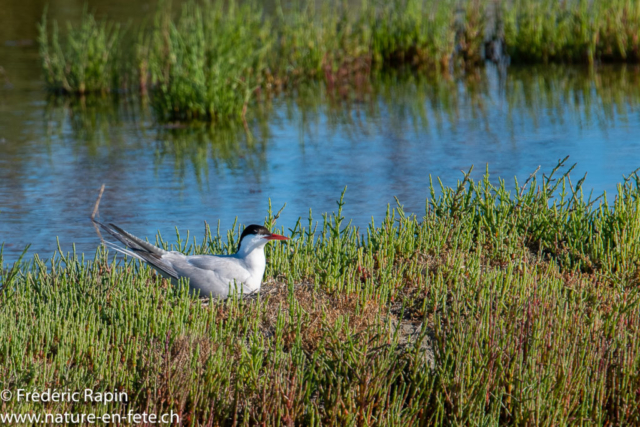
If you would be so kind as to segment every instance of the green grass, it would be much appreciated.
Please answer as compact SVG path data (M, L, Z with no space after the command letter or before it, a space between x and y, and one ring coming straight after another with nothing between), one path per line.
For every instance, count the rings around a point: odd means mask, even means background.
M456 42L456 9L458 2L448 0L444 1L425 1L409 0L405 2L392 2L382 9L381 15L377 20L373 37L372 49L378 61L383 60L387 63L407 63L416 65L427 64L442 70L447 70L450 62L453 60Z
M120 25L104 21L98 22L92 14L84 8L79 26L74 27L69 23L64 35L60 32L56 20L52 25L51 36L47 22L47 9L44 10L42 21L38 28L39 34L38 40L43 71L46 87L51 91L55 92L83 94L93 92L100 92L105 93L120 87L120 75L119 52L123 40Z
M163 121L201 120L212 121L218 118L241 117L246 110L246 105L256 87L256 76L262 76L266 67L265 57L272 43L269 24L263 20L262 11L253 5L237 5L232 2L225 9L222 2L205 2L201 5L191 2L184 5L177 19L173 20L164 11L159 12L150 34L149 56L140 60L147 62L150 76L151 102L158 118Z
M190 0L176 13L166 4L160 4L153 19L131 31L126 38L117 24L97 21L86 9L78 26L68 25L65 33L59 30L56 21L49 29L46 11L39 29L40 54L47 86L52 92L73 93L104 92L128 90L150 95L156 118L163 122L245 120L250 101L314 79L341 90L367 82L380 71L410 68L424 72L448 73L453 69L468 68L482 63L485 40L500 40L513 63L545 63L552 62L593 63L598 61L633 62L640 60L640 6L631 0L557 2L549 0L505 0L497 3L489 0L395 0L378 4L365 0L359 5L341 2L277 2L273 12L267 13L259 3L215 0Z
M512 61L522 63L559 62L592 63L596 61L611 62L632 62L637 63L640 59L640 6L637 2L626 0L605 1L601 0L579 0L571 2L561 2L546 0L515 0L502 2L502 15L504 27L504 42Z
M374 70L405 65L447 70L454 57L456 35L463 28L456 20L456 1L396 0L388 4L375 5L364 0L358 9L341 2L317 4L313 2L278 4L273 14L268 14L256 3L206 1L185 3L177 15L166 5L160 5L152 22L133 31L134 40L111 36L111 26L96 23L92 15L86 13L79 27L68 26L69 35L62 44L58 41L62 36L55 23L51 31L47 28L46 13L41 26L41 55L46 79L51 90L71 93L116 90L122 85L149 95L157 119L164 122L197 120L212 121L245 118L249 101L261 94L270 94L309 80L321 80L330 87L348 86L355 81L367 81ZM76 48L75 39L92 40L99 55L84 61L76 61L82 50ZM118 73L118 78L106 73L98 74L94 84L88 85L73 76L99 68ZM483 34L475 22L465 30L465 42L474 50ZM72 69L64 64L78 64ZM63 64L54 68L50 64Z
M433 188L420 217L406 214L400 205L389 209L383 222L355 230L342 215L343 198L335 213L301 221L285 233L295 240L267 248L268 266L261 296L203 304L135 263L117 264L100 249L92 260L83 255L59 254L47 262L36 256L14 268L2 267L0 302L0 388L124 390L130 395L128 405L77 403L42 404L6 402L1 412L169 412L179 412L186 425L498 425L634 425L640 423L640 340L640 293L640 178L634 173L618 186L617 194L595 200L582 194L582 180L571 180L565 167L535 177L509 191L486 176L478 181L465 177L455 188ZM228 231L208 231L201 241L178 235L174 248L186 253L227 253L235 247L240 229L234 226ZM423 334L404 334L410 325L424 324Z
M640 3L627 0L617 0L605 3L600 12L602 19L599 23L597 50L598 57L606 61L627 61L636 63L640 61Z

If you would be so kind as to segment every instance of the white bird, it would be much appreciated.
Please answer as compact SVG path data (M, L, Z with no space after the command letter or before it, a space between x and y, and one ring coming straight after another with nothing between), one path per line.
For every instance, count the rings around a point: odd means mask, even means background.
M105 225L93 220L111 235L124 244L128 249L121 248L110 242L103 242L109 247L121 253L134 257L147 263L164 277L170 279L175 286L182 277L188 279L190 291L201 296L211 296L221 298L227 298L230 290L242 288L242 292L246 294L259 291L266 266L264 248L267 243L274 240L290 240L287 237L271 233L267 228L257 225L250 225L243 230L237 252L231 255L198 255L188 256L176 251L167 251L157 247L130 234L113 224Z

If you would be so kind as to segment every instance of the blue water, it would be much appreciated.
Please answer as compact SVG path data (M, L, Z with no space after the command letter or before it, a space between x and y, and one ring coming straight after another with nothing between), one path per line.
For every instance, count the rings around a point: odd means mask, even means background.
M28 243L31 252L47 258L56 250L58 237L62 249L92 254L100 243L88 218L102 183L107 185L100 207L101 220L113 222L134 234L152 239L158 230L172 241L175 226L202 237L204 221L229 229L236 217L243 224L264 222L270 198L275 210L287 204L277 224L291 227L299 217L307 218L311 208L315 219L321 220L321 213L337 210L336 201L346 185L344 216L364 228L372 217L379 221L396 196L409 213L423 214L430 176L440 177L446 185L453 185L471 165L475 165L474 177L479 179L488 163L494 182L503 177L512 188L514 175L524 180L540 165L542 173L550 171L560 158L570 155L569 163L577 163L574 182L588 172L584 188L598 193L614 191L622 176L640 167L640 88L637 69L604 68L595 73L579 68L552 68L508 69L506 74L491 65L474 75L435 81L420 78L386 79L375 82L368 93L351 95L347 100L314 87L305 96L282 97L263 107L255 106L249 138L241 126L234 130L200 127L173 129L158 125L149 111L130 100L96 101L49 100L37 81L0 90L0 242L4 242L5 264L14 261Z

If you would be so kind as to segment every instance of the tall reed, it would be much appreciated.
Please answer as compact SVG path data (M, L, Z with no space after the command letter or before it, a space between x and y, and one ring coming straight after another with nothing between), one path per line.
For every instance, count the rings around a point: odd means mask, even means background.
M382 7L374 27L372 50L376 59L390 63L409 63L420 64L425 63L446 70L454 52L456 39L455 17L456 2L448 0L442 1L398 0L389 3Z
M482 63L486 42L501 43L512 64L562 62L591 64L601 61L637 62L640 58L640 6L631 0L554 2L550 0L507 0L497 3L486 0L396 0L379 4L364 0L357 7L343 2L277 2L274 13L267 13L259 3L215 0L189 0L176 15L168 5L160 4L152 23L137 28L125 39L119 26L105 21L99 23L86 9L78 26L69 25L64 35L54 22L49 30L46 13L39 28L40 53L47 87L54 92L77 93L135 90L149 96L159 121L220 120L242 120L246 115L251 101L309 81L319 81L342 92L365 85L378 72L407 68L423 72L438 71L446 74L463 66L468 68Z
M165 15L164 11L159 12L150 35L151 47L145 61L149 70L152 106L161 120L215 120L219 117L241 116L266 66L265 57L272 43L269 23L264 21L261 10L251 4L241 5L230 2L227 8L222 1L206 1L201 4L190 2L183 5L180 15L175 21Z
M47 9L44 10L42 21L38 27L39 35L38 39L45 83L48 89L55 92L76 93L83 94L91 92L100 92L105 93L120 87L120 74L118 52L122 38L123 32L119 24L106 21L98 22L85 6L78 28L67 23L67 29L64 35L59 30L57 21L53 21L50 37L47 19Z
M609 1L597 0L580 0L572 2L557 2L546 0L515 0L502 2L502 14L504 26L504 42L513 62L548 62L559 61L585 63L592 63L596 61L615 62L639 62L640 8L637 2L622 0Z

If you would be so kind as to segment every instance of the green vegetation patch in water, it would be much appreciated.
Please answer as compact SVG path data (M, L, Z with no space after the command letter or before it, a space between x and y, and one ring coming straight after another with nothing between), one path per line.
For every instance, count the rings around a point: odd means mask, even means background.
M54 92L75 93L122 91L149 93L156 116L160 121L170 121L245 119L250 100L311 80L320 80L330 88L340 86L359 87L379 71L406 68L421 72L436 71L443 73L481 63L487 49L502 44L512 63L572 62L593 64L598 61L636 62L640 59L640 5L627 1L596 1L555 2L547 0L512 0L498 4L485 0L396 0L378 5L365 0L357 8L338 2L277 4L274 12L267 13L260 4L235 1L209 0L198 2L192 0L183 5L177 15L166 5L159 6L152 22L135 29L125 37L118 25L98 21L86 10L77 28L69 24L63 35L55 22L50 30L47 26L46 13L40 26L40 53L47 87ZM502 61L491 50L486 56Z
M504 28L504 43L513 62L527 63L556 62L593 63L598 60L612 62L638 62L640 58L640 5L636 2L624 0L604 1L597 1L582 0L567 2L544 0L516 0L502 3L502 13Z
M120 86L120 75L122 71L119 62L119 58L122 40L122 31L120 25L105 21L98 21L85 8L82 13L81 22L77 28L68 23L66 34L61 34L55 21L50 36L47 26L47 9L43 15L43 19L39 27L39 45L44 77L48 89L55 92L83 94L93 92L100 92L105 93Z
M263 21L262 9L249 5L238 5L232 2L225 8L221 2L206 2L201 5L190 2L183 6L179 17L174 21L163 14L158 14L149 39L148 57L141 56L138 60L148 64L151 87L151 102L157 115L162 121L203 120L210 121L222 117L238 116L246 112L246 105L257 83L257 76L262 76L267 66L265 58L269 53L273 39L268 21Z

